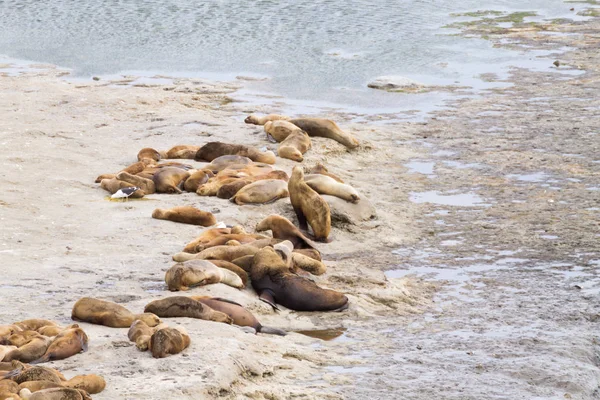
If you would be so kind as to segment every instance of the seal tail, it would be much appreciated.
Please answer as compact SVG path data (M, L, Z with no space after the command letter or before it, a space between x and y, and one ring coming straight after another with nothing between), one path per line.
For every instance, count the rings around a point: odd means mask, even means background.
M286 331L279 329L271 327L265 326L260 326L258 330L256 331L265 334L270 334L274 335L285 336L288 334Z

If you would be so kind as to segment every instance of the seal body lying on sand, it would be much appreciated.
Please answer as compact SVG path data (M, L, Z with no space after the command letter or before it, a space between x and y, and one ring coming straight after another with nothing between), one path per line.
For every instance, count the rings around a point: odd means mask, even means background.
M268 204L282 198L289 197L288 184L286 181L275 179L269 179L267 180L260 180L245 186L234 195L230 200L238 205L249 204Z
M171 194L178 193L182 193L181 186L182 188L186 179L190 176L189 172L183 169L175 167L167 167L165 168L161 168L158 172L153 175L153 180L155 184L156 193L167 193Z
M252 313L239 304L229 300L225 299L206 296L192 296L192 298L203 303L213 309L224 313L228 315L232 318L234 324L240 326L248 326L254 328L257 332L284 336L287 334L285 331L261 325L260 323Z
M357 203L360 199L358 192L351 186L337 181L333 178L329 176L320 174L309 174L304 177L306 184L318 193L335 196L352 203Z
M145 312L156 314L162 318L181 317L195 318L199 319L226 323L231 324L232 320L227 314L214 310L198 301L186 296L173 296L162 299L153 301L146 305Z
M249 146L236 144L231 144L220 142L209 142L200 148L195 157L195 161L206 161L211 162L219 156L228 155L236 155L250 158L253 162L260 162L270 164L274 164L276 159L274 153L270 151L262 152L253 146Z
M276 308L276 304L280 304L290 309L298 311L339 311L347 308L348 300L346 296L336 291L321 288L312 281L301 277L291 272L289 268L291 261L291 251L293 247L290 242L284 242L275 246L283 250L277 251L271 247L265 247L255 254L250 273L252 285L259 295L260 299Z
M299 162L303 162L303 154L307 152L311 147L311 142L310 138L307 133L302 130L298 130L293 132L284 140L280 144L278 149L278 153L279 157L288 159Z
M163 358L169 355L177 354L181 352L190 345L191 339L183 327L170 328L169 326L156 331L151 337L149 348L154 358Z
M142 320L150 326L155 326L159 324L160 320L156 315L150 314L134 314L126 308L118 304L103 300L88 297L84 297L77 301L73 307L72 314L72 319L76 320L118 328L129 328L133 322L138 319Z
M327 241L331 228L331 223L330 210L327 202L304 181L304 173L300 165L293 168L292 175L288 183L288 188L292 205L299 221L300 229L307 230L307 223L311 226L315 239L322 241Z
M218 267L209 261L197 259L175 264L165 273L165 281L170 291L187 290L192 287L220 282L241 289L244 285L240 277L230 270Z
M295 249L315 248L315 243L305 235L286 218L278 215L270 215L261 221L256 227L256 231L259 232L270 230L272 231L273 238L291 241Z
M245 123L249 124L260 125L265 125L265 123L269 121L284 120L288 120L291 118L290 117L282 115L276 114L270 114L263 116L258 116L254 114L252 114L245 118Z
M34 361L34 363L47 362L47 361L60 360L70 357L83 351L83 352L87 351L88 345L88 338L85 332L80 328L73 328L71 329L67 329L57 335L48 348L43 356L39 359Z
M171 209L155 209L152 214L152 218L167 220L175 222L196 225L203 226L205 227L215 225L217 221L216 220L212 213L200 210L192 206L181 206L179 207L175 207Z
M297 126L307 133L310 137L325 137L334 140L351 149L357 148L359 144L357 140L349 134L341 130L337 124L331 120L319 118L299 118L290 120L291 123Z
M166 158L171 159L194 159L195 155L200 148L200 146L188 145L179 145L173 147L166 152Z

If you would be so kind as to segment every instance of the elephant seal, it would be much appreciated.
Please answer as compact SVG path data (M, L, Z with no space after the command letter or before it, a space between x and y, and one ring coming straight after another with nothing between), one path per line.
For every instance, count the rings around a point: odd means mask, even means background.
M40 335L34 338L30 341L5 355L2 361L8 362L9 361L16 360L27 363L40 359L45 354L53 339Z
M266 204L274 202L281 198L289 197L288 185L285 181L273 179L274 180L261 180L250 184L244 187L233 196L230 200L238 205L249 204Z
M154 358L161 358L180 353L190 345L191 339L183 327L179 327L173 328L167 327L156 331L151 337L149 348Z
M166 158L171 159L194 159L195 155L200 148L200 146L186 145L179 145L173 147L166 152Z
M273 121L267 121L264 125L264 130L267 135L267 138L272 137L276 142L280 142L284 141L287 137L293 133L299 131L303 131L299 127L286 120L277 120Z
M354 188L349 185L339 182L328 176L320 174L309 174L304 177L306 184L318 193L335 196L352 203L356 203L360 200L360 196Z
M340 311L347 308L348 300L346 296L336 291L321 288L312 281L301 277L291 272L289 266L292 261L288 258L293 247L291 242L284 242L277 247L283 248L287 247L289 251L277 251L271 247L265 247L255 254L250 274L252 285L258 294L260 299L277 308L276 304L280 304L290 309L298 311Z
M309 174L319 174L328 176L334 179L340 183L344 183L344 181L336 175L328 171L328 170L322 163L318 162L309 170Z
M161 155L157 150L150 148L142 148L138 153L137 157L138 161L142 161L146 160L146 162L153 162L151 161L157 162L161 160Z
M356 148L359 144L357 140L349 134L342 131L336 123L328 119L316 118L298 118L290 120L290 122L305 131L310 137L323 137L335 140L350 149Z
M88 345L88 338L85 332L80 328L66 329L58 335L52 342L42 357L32 362L33 363L39 363L56 360L61 360L70 357L83 351L83 352L87 351Z
M278 150L278 157L284 158L299 162L303 162L303 154L307 152L311 147L311 140L307 133L301 130L296 130L290 134L287 138L280 143Z
M210 170L206 169L201 170L197 170L191 173L188 179L184 183L184 187L185 191L190 192L196 192L198 189L198 187L206 183L206 182L215 175Z
M184 252L191 253L198 253L197 246L207 243L216 238L222 235L228 234L232 233L230 228L212 228L206 230L199 236L195 239L188 243L184 248Z
M179 262L183 262L196 259L201 260L209 260L213 259L231 261L235 260L237 258L248 255L253 255L257 252L258 248L250 244L246 244L237 246L231 246L225 245L208 248L196 254L192 254L183 252L177 253L173 256L173 260Z
M327 241L331 230L331 223L330 210L326 201L322 199L318 193L308 186L304 179L304 172L300 166L295 166L292 171L292 175L288 183L288 187L291 203L296 214L299 222L300 229L307 230L307 222L312 228L315 239L321 241Z
M287 219L284 217L277 215L270 215L261 221L256 227L256 231L259 232L270 230L272 231L273 238L284 240L288 240L292 242L295 249L312 249L316 248L315 243L306 236Z
M112 194L116 193L119 189L131 187L133 186L130 183L116 179L115 177L111 179L103 179L100 183L101 187L107 191ZM139 189L127 197L131 198L142 198L145 194L143 190Z
M205 227L214 225L217 223L216 219L212 213L200 210L192 206L182 206L176 207L167 210L163 209L155 209L152 214L152 218L167 220L174 222L196 225L203 226Z
M189 172L183 169L175 167L166 167L157 172L152 178L155 184L156 192L161 193L167 193L171 194L178 193L182 193L181 187L183 186L185 180L190 176Z
M223 283L236 288L242 288L244 285L240 277L236 274L227 269L220 268L208 261L202 260L191 260L173 265L165 274L165 281L170 291L177 291L181 290L185 291L192 287L216 283Z
M236 155L226 155L215 158L210 163L203 168L214 172L212 173L217 173L227 168L232 165L248 165L254 163L251 159L247 157Z
M132 186L138 187L146 194L152 194L156 192L155 184L153 180L142 177L125 172L121 172L116 175L116 179L129 183Z
M133 322L138 319L142 320L150 326L155 326L159 324L160 320L156 315L148 314L134 314L126 308L119 304L103 300L87 297L78 300L74 305L72 311L72 319L116 328L129 328Z
M276 160L274 153L270 151L262 152L253 146L249 146L236 144L231 144L220 142L209 142L200 148L195 157L195 161L206 161L211 162L219 156L228 155L236 155L250 158L253 162L259 162L269 164L274 164Z
M222 312L228 315L232 318L234 325L243 326L248 326L254 328L258 333L273 334L283 336L287 335L287 332L279 329L263 326L252 313L239 304L230 300L216 297L202 296L192 296L192 298L208 306L214 310Z
M98 375L92 374L86 375L78 375L70 379L63 383L64 386L70 388L83 390L90 394L96 394L102 392L106 386L106 382L104 378Z
M282 115L276 114L270 114L263 116L258 116L254 114L252 114L245 118L244 122L248 124L259 125L265 125L265 123L269 121L286 120L290 120L290 117Z
M181 296L173 296L162 299L153 301L146 305L145 312L154 313L162 318L183 317L195 318L204 320L220 322L231 324L232 320L227 314L216 311L189 297Z

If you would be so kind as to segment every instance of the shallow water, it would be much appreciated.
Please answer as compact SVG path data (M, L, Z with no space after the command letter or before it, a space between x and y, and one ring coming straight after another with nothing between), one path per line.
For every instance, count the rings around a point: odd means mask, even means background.
M269 77L267 81L247 83L254 90L277 93L289 98L374 108L391 107L413 110L444 99L440 94L409 96L366 89L367 82L380 75L400 75L428 83L479 86L490 85L475 77L484 72L502 73L509 65L546 68L547 62L521 56L518 52L496 49L487 41L449 36L456 31L440 27L466 17L451 17L451 13L480 10L524 11L535 10L541 18L577 17L562 0L534 0L524 3L518 0L486 1L467 0L462 2L425 0L379 1L354 0L343 2L330 0L310 1L258 1L250 3L228 0L197 2L189 0L114 1L110 2L54 0L43 2L32 0L0 1L0 53L16 58L48 62L73 69L76 76L109 75L124 71L143 71L229 80L239 75Z

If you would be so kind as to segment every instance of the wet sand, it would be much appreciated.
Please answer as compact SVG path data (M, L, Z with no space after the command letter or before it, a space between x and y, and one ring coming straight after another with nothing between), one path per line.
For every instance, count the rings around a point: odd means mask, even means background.
M94 373L105 376L108 388L94 399L225 398L418 398L594 398L600 389L598 332L600 164L599 26L598 20L582 23L555 22L542 30L523 27L497 32L470 30L503 46L550 50L570 46L574 50L556 57L563 63L557 74L549 57L547 74L515 68L508 79L513 86L491 90L474 98L457 100L422 123L393 122L341 112L326 114L362 142L354 152L326 139L315 138L303 164L322 162L354 187L377 208L377 220L333 225L333 242L320 247L329 272L315 279L319 284L347 293L352 306L343 313L300 313L285 311L275 314L249 290L241 291L219 284L198 288L189 293L227 297L249 307L263 324L292 331L346 328L340 337L327 341L296 333L283 337L247 334L234 326L187 319L168 321L185 326L193 339L190 348L180 355L156 361L127 342L126 330L82 324L90 338L90 351L51 365L69 373ZM215 213L217 220L251 229L264 217L274 212L294 219L289 199L263 206L237 206L225 200L192 194L148 196L145 201L111 202L93 180L101 173L115 172L134 161L139 148L167 149L176 144L200 144L214 140L271 147L260 128L242 123L248 112L278 112L286 106L265 108L234 101L237 84L175 79L172 83L72 82L63 79L64 70L42 65L38 70L0 76L0 142L2 146L0 260L3 266L0 299L5 306L0 323L41 316L68 324L73 303L84 295L120 302L137 312L149 301L169 295L162 279L172 257L202 229L150 218L153 209L192 204ZM295 162L277 159L277 166L289 172ZM586 72L578 75L559 73L573 67ZM509 36L512 44L499 44ZM571 34L548 35L547 31Z

